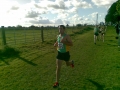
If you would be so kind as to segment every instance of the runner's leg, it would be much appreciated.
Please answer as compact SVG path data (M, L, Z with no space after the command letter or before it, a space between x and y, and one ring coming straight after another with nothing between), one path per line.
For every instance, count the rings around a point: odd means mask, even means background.
M96 45L96 35L94 35L94 42Z
M103 39L103 43L104 41L104 34L102 35Z
M69 66L72 64L72 61L66 61L66 65Z
M56 63L57 66L56 71L56 82L59 82L60 76L60 72L62 64L62 61L64 60L58 60L57 58Z

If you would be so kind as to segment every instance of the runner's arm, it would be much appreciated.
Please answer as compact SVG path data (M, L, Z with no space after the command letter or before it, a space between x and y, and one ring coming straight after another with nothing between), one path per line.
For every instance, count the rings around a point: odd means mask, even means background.
M57 41L54 43L54 47L57 47L58 46L58 42Z
M68 35L62 40L61 41L62 43L68 45L69 46L73 46L73 43L69 35Z

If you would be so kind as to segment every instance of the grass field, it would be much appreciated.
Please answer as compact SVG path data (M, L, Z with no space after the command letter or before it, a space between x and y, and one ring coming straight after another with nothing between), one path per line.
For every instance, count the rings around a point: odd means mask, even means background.
M62 68L61 72L60 87L56 89L55 90L120 90L120 59L119 61L120 55L120 50L117 46L117 41L115 38L116 35L113 27L108 27L107 31L105 35L105 40L104 44L102 41L97 41L97 45L94 45L93 40L93 31L89 31L82 33L83 34L77 32L75 35L71 35L74 43L74 45L71 49L71 59L75 61L75 67L73 68L67 67L64 62ZM56 68L55 59L57 52L53 47L53 41L51 42L44 42L43 46L44 48L41 53L41 51L42 47L39 47L39 42L37 45L31 46L22 46L18 49L20 49L20 53L13 57L8 56L6 58L4 54L2 57L0 55L0 90L54 90L52 86L55 81L55 72ZM13 52L15 52L16 53L17 52L13 50Z

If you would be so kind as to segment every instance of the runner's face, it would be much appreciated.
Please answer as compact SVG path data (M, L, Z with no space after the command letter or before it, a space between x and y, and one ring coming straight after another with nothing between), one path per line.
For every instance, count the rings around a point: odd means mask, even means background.
M59 33L62 34L64 33L64 31L63 27L59 27L58 30L59 28Z

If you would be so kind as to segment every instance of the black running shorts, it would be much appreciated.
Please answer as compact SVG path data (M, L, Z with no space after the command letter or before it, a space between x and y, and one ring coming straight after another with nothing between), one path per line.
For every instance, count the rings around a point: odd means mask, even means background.
M58 54L56 58L59 60L69 61L70 60L70 56L69 52L62 53L58 51Z

